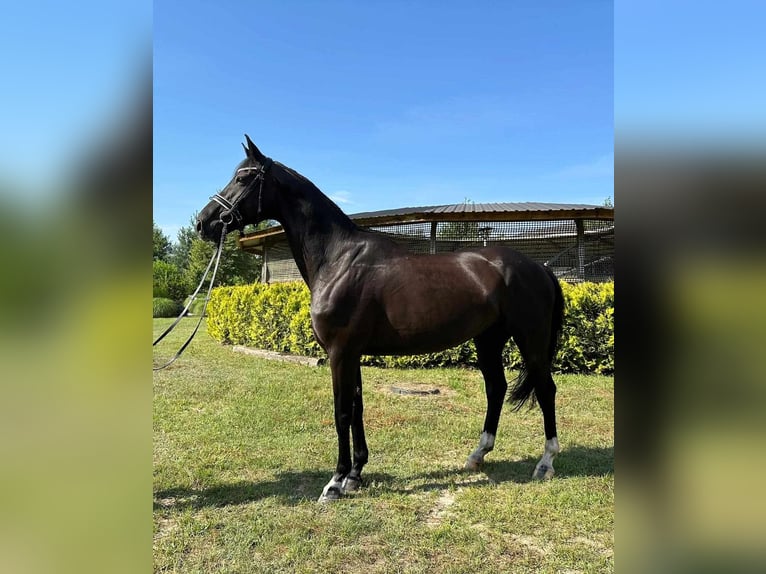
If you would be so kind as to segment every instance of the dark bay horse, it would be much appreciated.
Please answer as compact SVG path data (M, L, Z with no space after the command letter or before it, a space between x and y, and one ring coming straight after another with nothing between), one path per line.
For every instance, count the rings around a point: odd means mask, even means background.
M476 470L493 448L501 410L508 388L502 362L502 350L510 338L514 338L525 364L508 397L518 408L530 399L537 399L543 415L546 440L543 454L532 475L541 480L554 474L552 462L559 450L555 416L555 385L550 372L563 319L564 302L560 285L550 270L512 249L495 247L429 255L412 254L382 234L360 229L308 179L289 168L264 156L246 135L246 158L239 164L229 184L198 214L197 231L203 239L218 240L226 222L228 231L273 218L282 224L300 273L311 291L311 316L315 337L327 353L332 374L335 420L338 442L338 461L335 474L323 490L320 501L333 500L361 486L361 472L369 457L363 425L363 406L360 358L362 354L395 355L437 352L473 338L484 380L488 407L478 446L468 457L465 467ZM349 432L353 439L353 460Z

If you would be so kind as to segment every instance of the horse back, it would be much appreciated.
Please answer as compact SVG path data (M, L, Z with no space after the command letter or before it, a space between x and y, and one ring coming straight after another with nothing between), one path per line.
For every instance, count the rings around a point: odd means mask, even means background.
M318 287L312 296L312 318L317 337L326 348L339 341L344 346L355 345L362 354L400 354L434 352L454 346L474 337L499 321L507 314L511 292L533 281L533 277L545 273L543 268L516 251L503 248L481 249L431 255L412 254L402 250L359 252L355 258L339 266L341 271Z

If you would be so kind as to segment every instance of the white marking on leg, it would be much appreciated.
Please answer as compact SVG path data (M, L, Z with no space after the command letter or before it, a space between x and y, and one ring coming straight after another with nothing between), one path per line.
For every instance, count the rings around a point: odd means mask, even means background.
M318 500L320 502L335 500L344 494L344 490L342 481L338 480L334 476L327 484L324 488Z
M465 468L471 470L478 470L479 466L483 464L485 455L494 449L495 435L484 431L481 435L478 447L470 454L465 464Z
M551 478L554 475L553 460L560 451L560 449L557 437L554 437L546 441L545 446L545 450L533 473L533 478L542 480Z
M358 490L362 485L361 478L356 478L348 476L342 481L342 492L344 495L351 492Z

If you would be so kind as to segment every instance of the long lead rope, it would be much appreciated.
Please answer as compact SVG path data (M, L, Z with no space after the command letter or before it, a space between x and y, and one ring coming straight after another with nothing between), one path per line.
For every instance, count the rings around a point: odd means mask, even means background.
M152 343L155 347L166 335L170 333L185 315L198 294L214 261L215 265L209 283L208 290L200 317L192 333L172 358L162 365L157 367L153 367L153 371L157 371L166 368L176 360L184 351L196 334L203 320L214 282L223 248L226 235L227 223L222 221L223 227L221 236L217 251L213 255L206 269L198 286L192 295L188 303L173 323Z

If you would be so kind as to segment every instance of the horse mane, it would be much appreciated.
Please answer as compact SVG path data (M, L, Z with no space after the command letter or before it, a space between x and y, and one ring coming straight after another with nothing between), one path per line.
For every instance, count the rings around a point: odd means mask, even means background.
M278 168L284 173L274 173L275 179L282 185L310 200L314 207L319 206L328 213L322 214L326 217L331 217L335 222L344 224L350 228L356 230L360 228L326 195L312 182L303 175L279 162L275 161L273 165Z

